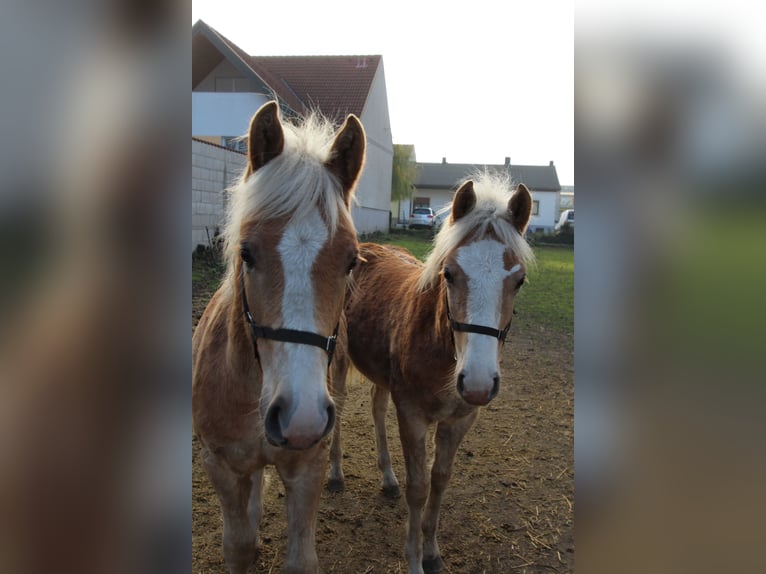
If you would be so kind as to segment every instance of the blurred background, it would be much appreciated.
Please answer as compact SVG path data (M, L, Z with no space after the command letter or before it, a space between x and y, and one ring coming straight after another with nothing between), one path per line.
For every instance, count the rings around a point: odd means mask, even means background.
M577 2L575 29L575 121L578 230L575 259L575 451L577 572L746 572L766 570L761 544L766 478L764 354L765 346L766 238L766 45L760 26L765 8L737 1L704 5L690 2L589 2Z
M0 23L0 68L4 76L0 121L0 572L188 572L190 568L190 260L188 252L189 200L189 7L179 2L7 0ZM725 3L577 2L575 24L575 102L578 221L575 292L576 374L576 572L766 572L761 523L766 508L765 387L766 208L766 39L764 6L736 0Z
M190 71L189 5L178 2L7 0L0 19L0 69L3 77L0 113L0 487L0 572L190 572L190 373L190 262L187 239L190 219L188 145L190 110L188 83Z

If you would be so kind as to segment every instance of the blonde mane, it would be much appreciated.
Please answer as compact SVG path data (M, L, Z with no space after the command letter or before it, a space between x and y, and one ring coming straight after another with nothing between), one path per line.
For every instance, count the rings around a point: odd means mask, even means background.
M528 266L534 264L535 259L533 250L508 219L508 203L513 193L512 181L508 175L486 171L473 174L465 179L461 184L472 179L477 201L473 209L456 222L446 220L435 239L432 250L426 260L417 284L419 291L428 290L437 284L442 265L447 256L469 237L476 235L482 237L488 233L493 232L501 242L510 247L515 254ZM449 212L452 204L440 212Z
M314 112L301 121L283 120L284 146L283 152L247 178L247 170L243 173L238 183L229 191L230 199L226 225L223 234L225 242L225 257L230 274L234 269L239 255L242 225L256 217L262 221L289 216L289 222L302 220L318 205L328 222L330 235L334 233L341 217L350 217L342 197L340 181L326 168L335 134L335 127L331 121Z

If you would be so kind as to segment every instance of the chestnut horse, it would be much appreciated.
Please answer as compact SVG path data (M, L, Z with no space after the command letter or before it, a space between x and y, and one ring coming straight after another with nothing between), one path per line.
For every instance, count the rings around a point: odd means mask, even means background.
M523 183L511 194L510 182L500 176L485 173L462 184L455 194L451 217L436 236L431 254L423 265L403 248L363 243L345 308L348 330L348 354L354 366L373 383L372 406L379 466L384 494L398 496L399 486L392 469L386 437L385 416L390 394L395 405L406 470L406 497L409 513L406 549L409 573L440 572L444 566L436 539L441 501L450 477L456 450L477 416L479 407L490 402L498 393L500 381L499 352L509 329L516 295L525 280L526 267L535 259L523 236L531 214L532 198ZM342 488L340 427L337 423L331 455L330 487ZM426 432L431 424L436 424L434 463L427 473ZM336 387L345 393L346 365L341 362L335 367Z
M223 552L230 573L244 573L257 554L264 465L274 465L285 485L288 527L285 572L314 573L318 571L315 536L316 513L327 463L328 434L333 427L336 407L328 388L328 365L332 357L350 271L357 259L358 245L349 206L365 157L365 133L359 120L350 114L336 136L330 124L313 114L299 125L280 121L278 105L271 101L256 112L249 127L247 168L234 192L225 235L227 271L224 281L207 306L193 336L193 428L202 445L202 462L219 498L223 513Z

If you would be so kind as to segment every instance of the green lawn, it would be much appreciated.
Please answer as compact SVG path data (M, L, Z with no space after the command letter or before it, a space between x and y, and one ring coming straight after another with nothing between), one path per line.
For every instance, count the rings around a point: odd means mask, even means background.
M360 238L361 241L366 241L381 244L394 244L405 248L420 260L424 260L431 248L433 235L429 230L408 230L406 231L393 231L387 234L374 234L370 236Z

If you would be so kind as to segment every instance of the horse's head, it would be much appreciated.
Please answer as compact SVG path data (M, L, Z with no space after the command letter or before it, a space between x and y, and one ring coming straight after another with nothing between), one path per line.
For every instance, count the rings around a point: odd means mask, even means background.
M495 176L485 175L462 184L455 194L450 220L436 239L437 248L441 243L443 251L441 275L444 286L446 310L454 342L456 360L455 383L460 396L471 405L485 405L497 395L500 383L499 350L510 327L515 297L525 280L526 266L533 258L531 250L523 238L531 213L532 197L525 185L519 184L512 196L507 182Z
M266 438L272 445L301 449L314 445L333 428L335 408L328 389L328 360L331 356L332 337L339 323L349 274L356 262L358 248L356 234L349 211L350 201L364 162L365 133L358 119L351 114L337 134L316 116L299 126L280 122L277 103L272 102L262 107L252 118L248 139L248 166L231 214L239 214L239 223L233 220L229 243L237 288L242 292L242 312L249 311L250 318L240 317L243 327L251 331L262 374L261 411Z

